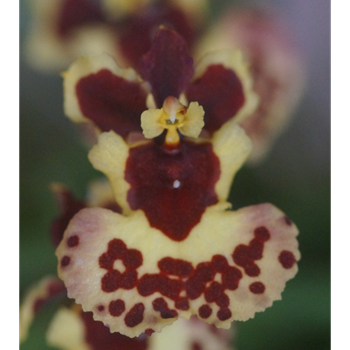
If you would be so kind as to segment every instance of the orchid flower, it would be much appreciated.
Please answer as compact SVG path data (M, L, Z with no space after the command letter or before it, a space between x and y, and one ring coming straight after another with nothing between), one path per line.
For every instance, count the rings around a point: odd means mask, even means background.
M179 32L191 47L193 46L207 12L207 0L180 1L170 0L54 0L47 1L36 0L29 0L33 17L26 43L25 52L28 62L38 70L51 71L56 72L65 68L75 59L83 55L93 55L105 52L117 58L118 62L125 66L136 66L141 55L148 51L155 31L159 25L164 24L171 26Z
M187 52L184 40L172 30L161 27L156 34L150 51L142 57L138 70L144 81L132 70L121 69L107 56L79 59L65 74L65 110L69 116L77 121L92 120L102 132L89 155L92 165L109 177L115 200L122 209L122 215L103 208L86 208L78 212L70 222L56 251L59 277L64 281L69 297L75 299L85 312L92 312L95 320L102 321L110 330L131 337L158 332L179 318L189 319L194 315L211 325L228 329L233 320L247 320L279 299L287 281L295 276L300 255L296 238L298 230L287 216L271 204L261 204L234 211L227 210L232 206L226 201L233 178L252 150L251 141L236 121L241 121L254 110L257 100L251 89L248 71L238 56L230 52L211 53L197 64L193 75L192 60ZM134 130L138 119L146 139L130 140L127 135ZM153 106L146 107L146 98L151 94L148 100ZM200 130L204 123L205 132Z
M295 110L299 103L303 93L305 84L305 66L299 51L292 41L291 34L287 29L287 27L277 15L261 8L247 8L239 9L233 7L220 17L199 42L195 55L199 57L210 50L230 49L240 49L248 62L254 79L254 91L260 96L260 103L255 113L248 119L244 121L241 125L253 141L254 148L249 160L252 164L261 161L268 153L275 139L286 129Z
M67 299L64 284L58 279L54 277L45 277L31 288L24 298L20 311L20 338L22 343L27 339L31 324L43 308L55 299L59 299L59 305L50 322L46 334L47 344L60 350L162 350L166 348L170 350L191 350L195 349L210 350L228 350L232 336L232 332L227 330L215 331L213 327L195 318L188 320L180 320L166 332L159 334L154 334L150 337L145 334L133 339L118 333L111 333L108 328L98 321L94 321L91 312L83 312L80 306L71 302Z

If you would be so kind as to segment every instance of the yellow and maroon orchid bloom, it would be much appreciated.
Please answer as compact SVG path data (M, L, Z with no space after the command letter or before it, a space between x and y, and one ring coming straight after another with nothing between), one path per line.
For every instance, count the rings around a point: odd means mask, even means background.
M184 40L174 31L161 26L156 35L150 51L142 57L138 69L140 76L134 71L122 69L108 56L79 59L65 74L65 105L67 114L76 121L91 120L102 131L96 144L89 154L90 163L109 178L115 200L121 207L122 215L103 208L85 208L73 217L57 250L59 276L65 283L69 297L75 299L85 312L92 312L95 320L102 321L110 330L131 337L158 332L179 318L189 319L193 315L213 326L228 329L233 320L245 321L280 299L287 281L295 276L300 255L296 238L298 230L287 216L271 204L266 203L229 212L231 204L226 201L233 178L251 152L252 143L238 123L253 111L257 100L251 89L251 81L246 67L235 52L223 52L208 54L193 70L193 61L187 52ZM128 135L136 130L136 125L141 125L146 138L132 142Z

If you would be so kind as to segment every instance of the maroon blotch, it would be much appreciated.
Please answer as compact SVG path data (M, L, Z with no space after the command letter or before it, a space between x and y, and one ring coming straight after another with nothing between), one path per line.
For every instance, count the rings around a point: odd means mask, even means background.
M70 247L74 247L78 245L79 243L79 236L75 235L74 235L70 237L69 237L67 241L67 246Z
M69 265L71 260L72 259L68 256L64 256L61 260L61 267L65 267Z
M293 253L289 251L285 250L281 252L278 258L278 259L281 264L285 269L289 269L293 267L296 262L296 259Z
M265 292L265 285L263 283L259 282L256 282L252 283L249 287L249 289L252 293L257 294L261 294Z
M207 319L212 313L212 308L208 305L203 305L199 308L198 313L199 311L199 316L204 319Z
M112 316L117 317L121 315L125 310L125 303L123 300L119 299L117 300L111 301L109 305L109 312Z
M189 102L196 101L202 106L205 112L204 119L205 124L204 128L212 134L220 128L224 123L233 118L245 102L245 97L242 84L239 78L232 70L227 68L220 64L215 65L210 65L207 69L204 74L191 83L185 93Z
M211 143L197 144L184 139L180 145L179 152L169 153L161 146L153 142L134 147L130 149L125 172L125 179L131 185L126 198L132 210L143 210L151 226L160 230L169 238L175 241L182 241L188 236L193 227L199 223L203 214L207 207L216 204L218 200L215 190L215 185L220 175L220 164L219 160L213 151ZM176 180L182 184L179 188L174 188L173 185ZM185 270L190 269L188 263ZM165 269L172 268L164 265Z
M221 309L217 312L217 316L219 320L224 321L230 318L231 318L232 314L230 310L227 308L223 308Z
M143 303L136 303L132 308L126 315L124 319L126 326L131 328L136 326L142 322L143 320L143 315L145 308Z
M103 69L98 72L87 76L80 79L76 86L76 93L82 113L85 117L89 119L103 132L107 132L113 130L121 136L126 137L132 131L142 131L140 124L140 116L147 108L145 103L147 94L140 83L130 81L115 75L107 69Z

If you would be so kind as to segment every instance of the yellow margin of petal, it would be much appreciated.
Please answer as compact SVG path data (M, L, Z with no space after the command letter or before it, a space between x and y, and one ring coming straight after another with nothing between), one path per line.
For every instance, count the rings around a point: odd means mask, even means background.
M245 132L241 127L234 123L225 123L218 131L214 133L212 140L214 153L217 155L220 161L220 177L215 186L215 190L218 196L219 201L225 201L228 197L230 188L234 177L236 173L246 161L252 150L252 144L251 139L247 136Z
M244 60L242 52L239 50L230 50L226 49L211 52L202 57L195 66L195 73L192 80L195 80L205 73L205 72L209 65L222 64L225 68L233 70L241 81L245 97L245 102L244 104L234 117L235 123L239 123L245 119L250 117L255 111L258 105L259 99L258 95L253 90L253 79L250 73L248 63Z
M47 288L50 284L58 281L61 282L57 277L47 276L40 280L39 282L32 286L25 296L22 302L20 309L19 326L20 330L19 334L20 338L20 342L23 342L27 337L29 328L35 316L33 308L35 301L40 298L47 298Z
M127 80L137 82L141 82L142 80L132 68L125 69L118 66L114 59L110 55L104 54L95 56L83 57L79 58L72 63L67 71L63 72L62 75L64 79L63 85L64 89L64 112L74 123L91 122L82 114L76 94L76 86L79 80L84 77L98 72L103 69L106 69L110 71L114 74Z
M56 347L62 350L90 350L90 347L86 344L85 337L85 328L82 320L78 313L73 310L66 308L60 308L56 313L50 323L48 330L46 334L47 343L51 346Z
M125 173L126 162L129 155L129 147L122 138L111 130L110 132L106 132L99 135L98 142L90 151L88 157L94 168L104 173L109 179L115 199L123 210L123 214L128 214L131 210L127 201L127 193L130 187L129 183L124 179Z

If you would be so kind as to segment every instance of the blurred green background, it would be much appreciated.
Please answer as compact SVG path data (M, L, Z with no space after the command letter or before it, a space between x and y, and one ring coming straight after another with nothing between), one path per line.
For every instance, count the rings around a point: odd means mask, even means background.
M288 282L281 301L275 302L272 308L257 314L253 320L237 323L236 345L239 350L325 350L330 348L330 145L330 2L325 0L299 0L267 1L258 2L269 5L281 14L292 31L295 42L303 53L308 67L308 85L300 106L295 113L291 126L277 141L273 150L263 164L252 168L246 166L237 175L231 191L230 199L235 208L266 202L271 202L286 213L296 224L300 231L299 241L302 258L296 278ZM21 51L20 83L20 295L33 283L48 274L56 275L56 261L49 235L50 223L57 213L57 208L48 187L52 181L64 182L78 196L82 197L89 181L99 177L99 173L93 169L87 159L87 153L76 128L63 114L62 79L57 75L45 75L33 70L26 64ZM44 334L46 326L53 313L54 305L41 313L31 328L30 337L20 349L50 349L45 345ZM23 45L30 19L26 2L20 1L21 42ZM245 1L212 1L214 18L230 3L239 4L254 3Z

